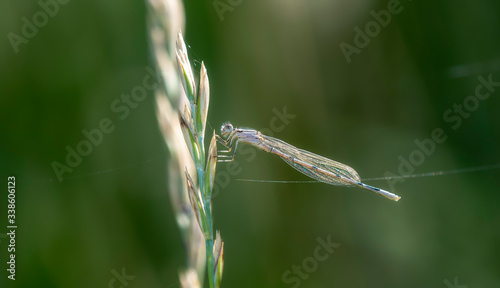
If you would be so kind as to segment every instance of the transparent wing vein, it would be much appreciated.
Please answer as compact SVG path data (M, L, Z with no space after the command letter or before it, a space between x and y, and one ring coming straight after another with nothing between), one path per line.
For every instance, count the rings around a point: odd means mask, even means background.
M298 171L310 177L319 181L334 185L347 186L352 186L352 184L342 179L342 177L356 182L361 182L360 178L357 172L349 166L301 149L295 147L283 141L269 136L261 135L264 144L266 144L279 151L294 158L322 169L330 172L339 177L333 177L327 174L318 172L300 164L295 162L288 158L280 157L288 164Z

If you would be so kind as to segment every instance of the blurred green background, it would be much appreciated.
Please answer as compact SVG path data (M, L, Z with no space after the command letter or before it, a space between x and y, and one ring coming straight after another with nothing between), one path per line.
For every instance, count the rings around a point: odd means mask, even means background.
M1 206L0 233L6 232L7 175L17 176L17 281L6 279L6 238L0 234L0 287L107 287L115 269L136 277L123 287L178 287L178 271L186 259L166 188L166 153L155 115L154 97L152 93L121 122L110 109L110 104L143 80L146 66L152 65L146 25L146 4L141 1L70 1L15 53L7 35L11 32L21 34L23 16L30 19L41 7L35 2L6 0L0 3L0 145ZM435 128L443 128L448 138L414 170L418 173L500 163L500 91L493 92L455 131L442 115L475 92L479 75L500 81L500 2L491 0L467 1L401 1L402 12L392 18L359 54L352 54L349 64L339 46L342 41L354 46L355 27L363 27L375 18L369 12L387 9L387 1L354 0L272 1L232 1L231 10L224 12L222 20L211 1L185 1L186 19L185 37L191 58L206 63L211 86L210 125L217 130L223 122L258 129L270 128L275 109L297 115L275 136L297 146L353 166L364 177L380 177L387 171L397 173L400 154L406 159L417 147L414 140L429 138ZM283 273L314 254L318 238L330 238L341 246L302 281L299 287L454 287L497 287L500 283L500 217L499 170L407 180L391 189L403 197L397 204L365 190L318 184L286 184L239 182L235 179L309 180L276 157L259 151L251 162L248 155L239 155L239 171L213 201L214 224L226 242L223 287L295 287L282 281ZM60 184L50 166L53 161L64 162L67 145L74 147L84 138L81 130L97 128L102 118L111 118L117 128ZM392 188L386 181L366 182L385 189ZM218 164L218 173L227 173L227 164Z

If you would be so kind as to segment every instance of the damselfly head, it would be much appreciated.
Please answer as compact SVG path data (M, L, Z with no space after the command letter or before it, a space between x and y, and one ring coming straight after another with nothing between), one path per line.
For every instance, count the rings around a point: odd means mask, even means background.
M221 136L226 136L234 130L233 126L231 125L233 124L227 123L223 125L222 124L221 131Z

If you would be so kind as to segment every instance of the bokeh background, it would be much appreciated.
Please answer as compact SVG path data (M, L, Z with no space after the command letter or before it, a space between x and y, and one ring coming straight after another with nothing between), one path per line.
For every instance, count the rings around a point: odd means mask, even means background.
M146 5L144 1L70 1L15 54L7 33L21 34L23 16L30 19L41 7L35 2L6 0L0 3L0 174L1 178L0 233L6 233L7 175L17 176L17 281L6 279L6 238L0 234L0 287L107 287L115 269L136 277L123 287L178 287L178 271L186 258L166 187L166 152L157 122L153 93L121 122L110 109L110 104L143 80L145 67L152 64L146 24ZM275 109L297 115L275 136L299 147L351 165L364 177L378 177L389 171L397 173L400 155L406 158L416 148L415 139L429 138L434 128L443 128L448 138L415 169L415 173L483 166L500 162L500 91L493 92L455 131L443 118L444 112L474 93L480 75L500 81L500 2L491 0L467 1L401 1L402 11L348 63L339 46L343 42L353 45L355 30L374 19L370 12L387 8L388 1L361 0L265 1L225 1L232 9L223 13L222 19L211 1L184 1L186 16L185 37L197 71L201 60L206 64L211 86L210 125L217 130L224 121L257 129L270 128ZM295 287L282 281L283 273L313 255L319 237L341 244L299 287L497 287L500 282L500 217L499 170L405 180L392 189L403 197L397 204L365 190L318 184L286 184L242 182L235 179L308 180L275 156L258 152L250 162L248 155L239 155L238 170L213 201L215 228L221 231L225 244L224 287ZM64 162L67 144L73 147L84 138L81 131L97 127L104 116L113 120L117 128L60 184L50 166L53 161ZM387 181L366 182L389 190ZM219 164L218 173L227 171L227 165Z

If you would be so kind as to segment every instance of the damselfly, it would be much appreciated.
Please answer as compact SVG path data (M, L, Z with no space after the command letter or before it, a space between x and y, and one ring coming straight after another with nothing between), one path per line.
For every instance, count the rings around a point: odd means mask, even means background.
M359 175L354 169L346 165L301 149L295 147L285 142L275 138L267 136L256 130L235 128L229 123L221 126L221 136L217 135L217 140L229 150L219 152L226 153L233 151L232 155L218 155L218 162L229 162L234 160L238 143L241 142L252 145L264 151L277 155L296 170L312 178L325 183L333 185L346 186L357 186L374 192L395 201L400 200L399 196L379 188L373 187L362 183Z

